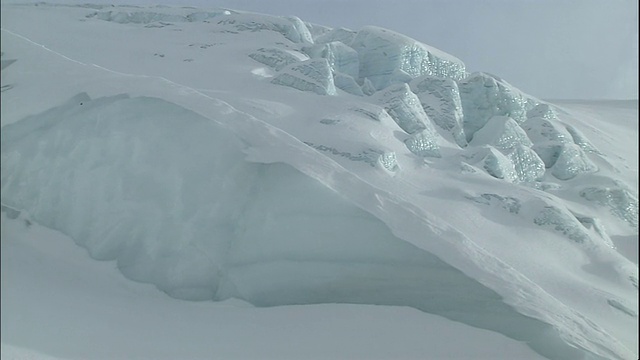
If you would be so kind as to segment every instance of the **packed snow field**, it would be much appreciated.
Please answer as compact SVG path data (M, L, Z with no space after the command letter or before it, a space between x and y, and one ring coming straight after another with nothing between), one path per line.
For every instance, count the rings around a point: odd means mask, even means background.
M81 5L71 6L2 4L2 358L478 358L633 359L638 357L638 100L614 102L544 101L526 94L494 74L468 73L462 60L390 30L369 26L356 30L332 29L291 17L279 17L220 9Z

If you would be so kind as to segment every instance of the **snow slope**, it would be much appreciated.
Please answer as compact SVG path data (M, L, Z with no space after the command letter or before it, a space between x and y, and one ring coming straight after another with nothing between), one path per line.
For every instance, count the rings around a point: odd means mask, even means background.
M612 105L563 103L556 107L522 93L500 78L484 73L466 74L460 60L388 30L368 26L356 33L330 31L295 19L228 11L166 8L34 6L2 5L2 204L29 214L29 220L65 233L97 259L117 261L118 269L130 279L151 283L173 297L192 300L241 299L257 306L346 303L408 306L482 329L490 330L528 344L537 354L550 358L636 358L637 350L637 154L637 103ZM3 342L66 357L70 348L39 348L35 339L2 337ZM20 321L3 322L3 335ZM311 45L324 40L333 46ZM360 63L357 76L351 67Z

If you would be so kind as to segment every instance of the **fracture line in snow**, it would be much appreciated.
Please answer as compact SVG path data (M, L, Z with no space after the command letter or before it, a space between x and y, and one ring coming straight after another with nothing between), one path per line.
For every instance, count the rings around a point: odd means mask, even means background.
M453 246L472 262L478 270L496 277L510 286L519 284L517 291L542 301L513 304L525 314L540 319L568 332L563 332L569 342L577 345L592 342L610 355L626 358L621 354L631 353L627 348L601 328L580 313L570 308L547 292L513 267L489 253L466 236L439 218L434 219L419 206L401 196L380 188L348 170L326 155L304 144L296 137L285 131L237 109L222 100L211 97L194 88L174 82L161 76L123 73L95 64L87 64L64 55L15 32L0 27L0 30L22 39L47 51L79 65L96 68L119 76L155 79L205 98L225 107L227 112L242 115L244 121L254 123L265 129L268 134L279 139L286 146L298 150L298 155L311 154L317 159L321 159L325 164L315 164L324 167L328 167L349 178L346 183L353 184L352 189L358 189L362 184L370 188L379 205L372 208L366 199L358 198L347 191L345 194L352 202L386 223L393 230L385 213L379 207L384 204L402 209L440 239ZM297 169L337 192L335 187L319 174L317 170L298 164ZM538 307L553 304L561 311L552 318L542 316L534 304L538 304ZM241 129L236 129L225 123L199 113L205 117L237 133ZM587 334L592 331L598 334L600 341L596 341ZM403 236L398 237L415 245L419 245ZM576 331L581 335L576 339ZM572 314L575 318L570 317L565 314ZM497 287L505 288L504 284ZM614 345L612 350L608 345ZM580 339L583 335L587 339ZM568 319L571 324L566 324ZM201 89L207 91L215 90Z

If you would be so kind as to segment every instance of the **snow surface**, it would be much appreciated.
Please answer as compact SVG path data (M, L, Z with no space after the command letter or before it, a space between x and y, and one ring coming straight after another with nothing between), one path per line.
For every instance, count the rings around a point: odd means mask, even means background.
M200 357L211 348L209 333L228 333L231 345L221 350L221 357L394 358L467 356L492 348L487 358L638 358L637 180L637 113L637 102L545 104L491 74L465 74L462 61L386 29L330 30L301 20L217 9L201 10L164 7L97 9L90 6L2 5L2 201L4 208L2 246L2 354L34 351L58 357L106 357L105 335L122 325L92 327L102 319L113 319L134 332L118 332L122 352L151 358ZM80 255L62 263L54 254L71 253L72 241L84 247L96 259L117 260L117 267L127 278L149 283L178 299L223 301L219 303L179 301L118 276L112 263L97 263ZM253 335L248 353L240 353L237 333L252 333L248 314L265 314L261 321L270 336ZM158 329L168 313L173 324L154 341L144 342L127 335ZM326 317L340 319L323 327L324 346L313 341L316 335L299 329ZM272 332L273 324L301 314L312 319L285 332ZM456 326L456 343L426 340L422 328L442 335L447 327ZM101 281L106 276L120 285L147 294L135 300ZM337 328L376 338L376 347L366 348ZM472 345L483 333L500 343L477 350ZM178 331L194 321L205 329L190 338ZM194 347L166 349L175 338ZM94 342L74 339L94 328ZM301 347L285 347L291 336L299 336ZM349 47L358 53L358 77L353 77L355 60ZM50 247L40 244L55 236L63 239ZM40 305L57 287L55 301ZM77 309L63 306L71 299L79 301ZM208 310L223 321L207 321ZM130 313L141 313L145 321L134 321ZM373 308L363 304L409 306ZM368 325L367 315L383 325ZM364 305L312 305L308 304L347 303ZM82 263L73 270L60 265ZM33 228L43 233L32 239Z

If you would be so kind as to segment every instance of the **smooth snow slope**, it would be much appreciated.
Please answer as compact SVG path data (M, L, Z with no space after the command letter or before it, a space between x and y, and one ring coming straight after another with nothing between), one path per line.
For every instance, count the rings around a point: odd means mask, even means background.
M627 155L637 125L620 120L620 129L609 133L583 114L546 106L493 75L475 74L460 80L460 61L378 28L367 28L354 37L347 30L331 38L328 30L295 19L217 11L204 12L166 8L115 8L4 6L2 13L3 62L2 87L2 202L30 213L37 222L62 230L100 259L118 259L119 270L132 279L153 283L172 296L189 299L243 298L259 306L335 302L407 305L528 342L532 349L549 358L581 358L585 353L610 358L634 358L637 353L637 258L627 252L637 241L637 155ZM394 60L361 66L358 76L341 65L355 62L349 44L360 52L359 64L370 56L356 44L369 44ZM455 123L433 120L462 110L469 144L465 149ZM309 45L322 39L341 40L342 46ZM619 109L626 120L638 115L636 109ZM58 33L34 25L54 23ZM432 76L451 76L454 83L437 81ZM60 34L83 34L72 41ZM293 61L283 68L270 61ZM364 96L351 95L359 85ZM376 82L361 76L372 73Z

